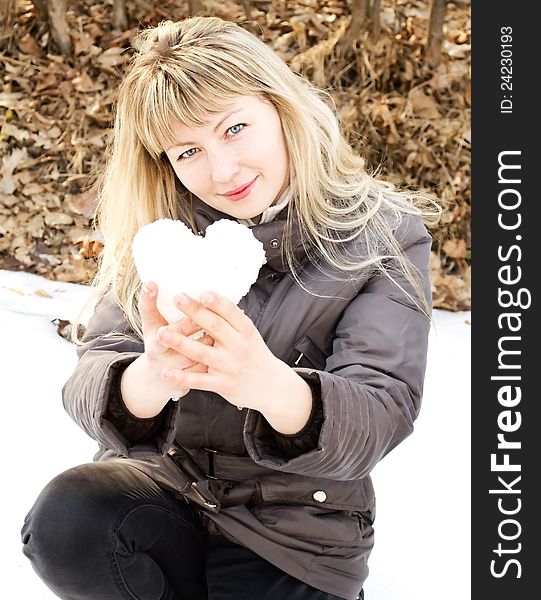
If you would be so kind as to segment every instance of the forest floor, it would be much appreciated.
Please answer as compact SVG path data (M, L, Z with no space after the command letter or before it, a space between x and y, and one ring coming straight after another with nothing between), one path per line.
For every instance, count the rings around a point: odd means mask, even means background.
M205 13L236 21L266 42L297 72L331 93L346 137L372 168L378 168L383 177L401 185L431 192L442 201L444 211L440 224L430 230L434 238L431 266L434 307L455 311L470 309L471 211L470 150L470 12L468 3L447 3L441 64L431 68L423 56L429 21L429 1L382 1L380 34L375 38L367 31L352 45L349 41L350 8L346 0L275 0L251 2L251 18L247 20L243 2L204 0ZM176 20L188 16L189 2L127 0L128 28L122 31L112 28L112 0L69 2L66 17L74 49L71 55L62 55L54 46L48 29L29 0L13 0L13 13L0 35L0 269L28 271L54 280L89 284L96 270L100 244L91 229L96 200L95 181L104 164L118 82L131 55L130 41L139 30L169 18Z

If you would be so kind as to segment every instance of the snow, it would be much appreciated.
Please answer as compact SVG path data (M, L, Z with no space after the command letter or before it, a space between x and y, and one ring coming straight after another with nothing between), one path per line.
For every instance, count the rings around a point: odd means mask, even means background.
M435 309L429 341L429 354L422 410L413 434L379 463L372 475L377 495L376 542L369 561L370 575L365 585L365 600L467 600L470 596L470 312L452 313ZM41 582L22 553L19 532L26 514L44 485L57 474L77 464L91 461L97 445L69 419L62 406L60 391L76 364L75 347L59 336L51 321L56 318L73 320L90 293L87 286L50 281L33 274L0 270L0 331L4 333L0 351L4 408L3 431L4 458L3 495L0 528L4 540L0 552L3 576L4 597L39 600L51 600L56 597Z

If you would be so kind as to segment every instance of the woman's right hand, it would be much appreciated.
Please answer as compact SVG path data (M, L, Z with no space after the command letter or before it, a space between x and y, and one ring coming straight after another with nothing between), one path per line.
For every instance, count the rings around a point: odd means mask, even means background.
M148 418L156 415L161 411L170 398L180 398L188 393L190 389L180 389L164 379L163 374L165 370L171 368L197 372L207 372L208 367L194 361L172 349L164 346L158 340L158 331L163 329L189 336L201 330L188 316L169 324L156 307L158 287L154 282L146 282L142 289L138 304L138 308L141 315L145 352L126 368L121 379L121 392L124 403L131 413L142 418ZM213 338L205 334L197 340L201 343L208 345L214 345Z

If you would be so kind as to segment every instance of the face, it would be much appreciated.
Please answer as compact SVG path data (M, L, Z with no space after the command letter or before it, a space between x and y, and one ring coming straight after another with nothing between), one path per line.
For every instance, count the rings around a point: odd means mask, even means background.
M220 211L236 218L251 219L258 216L276 200L286 188L289 182L288 155L278 112L272 104L255 96L239 96L219 114L213 115L201 127L188 127L177 122L172 123L177 144L165 151L178 178L187 189L207 204Z

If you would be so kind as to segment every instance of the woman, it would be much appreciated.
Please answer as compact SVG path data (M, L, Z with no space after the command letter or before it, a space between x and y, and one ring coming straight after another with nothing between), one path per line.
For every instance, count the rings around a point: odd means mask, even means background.
M105 243L95 287L100 299L78 350L79 363L62 391L66 410L100 446L95 462L63 472L43 489L23 527L24 550L40 577L61 599L253 599L352 600L361 596L373 541L374 495L369 474L375 464L410 433L420 405L430 322L428 263L431 240L422 222L434 222L440 211L435 203L419 194L403 193L369 175L340 132L337 120L321 92L296 75L258 39L234 24L214 18L191 18L178 23L165 22L138 35L136 53L119 91L112 147L101 186L98 221ZM139 227L160 218L180 219L201 235L217 218L235 219L248 226L265 247L267 262L238 307L212 290L198 299L179 294L176 301L187 317L169 325L156 308L157 284L139 281L129 249ZM200 339L189 337L203 329Z

